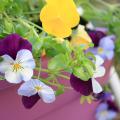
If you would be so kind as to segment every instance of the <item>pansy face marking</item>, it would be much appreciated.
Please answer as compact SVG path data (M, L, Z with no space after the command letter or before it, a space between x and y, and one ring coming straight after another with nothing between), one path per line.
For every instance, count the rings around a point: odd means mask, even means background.
M38 94L41 99L46 103L51 103L55 101L55 93L53 89L49 86L48 86L39 80L37 79L32 79L22 84L18 90L18 94L23 96L30 97L35 95Z
M98 48L98 53L101 54L104 52L104 49L101 47Z
M23 68L19 63L15 63L14 65L13 63L13 72L16 72L20 70L20 69L24 69Z
M35 88L36 92L40 92L38 91L42 90L42 87L38 86L33 87Z
M5 78L8 82L13 83L20 83L23 79L23 81L27 81L30 80L33 74L33 70L35 67L35 62L33 58L32 54L29 50L23 49L19 51L18 52L16 56L16 59L15 60L8 55L4 55L2 56L3 60L0 64L0 72L4 74L5 76Z

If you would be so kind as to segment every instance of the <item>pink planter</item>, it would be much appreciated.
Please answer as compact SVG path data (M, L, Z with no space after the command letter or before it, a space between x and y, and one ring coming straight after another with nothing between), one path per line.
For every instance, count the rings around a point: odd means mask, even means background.
M18 96L17 94L17 90L19 86L20 85L15 85L9 84L5 81L0 81L0 120L65 120L69 119L70 120L95 120L94 115L96 108L99 102L93 102L92 104L84 103L82 106L79 101L80 100L80 96L79 93L75 92L76 91L70 90L66 91L65 93L57 97L55 102L51 104L47 104L43 103L40 99L38 103L31 109L25 109L23 105L22 106L21 96ZM101 79L99 79L99 81L101 84L105 84L106 83L108 78L109 78L109 72L112 61L106 61L105 64L107 71L105 76ZM63 81L67 82L65 83L69 85L69 81L65 80ZM44 62L46 62L45 59Z

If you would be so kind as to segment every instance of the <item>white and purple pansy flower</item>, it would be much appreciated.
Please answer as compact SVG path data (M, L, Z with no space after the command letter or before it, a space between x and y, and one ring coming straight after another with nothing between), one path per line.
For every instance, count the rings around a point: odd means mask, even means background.
M0 73L3 73L5 77L6 80L11 83L20 83L23 79L23 81L27 81L30 80L33 75L33 70L35 67L35 62L34 60L31 52L32 48L31 44L26 40L25 40L18 35L16 34L12 34L8 36L0 41L0 55L3 59L3 60L0 64Z
M33 70L35 67L35 62L33 58L32 54L29 50L23 49L19 51L18 52L15 60L13 59L8 55L4 55L2 56L3 60L0 64L0 72L4 74L5 76L5 78L8 82L13 83L20 83L23 79L23 81L27 81L30 80L33 75Z
M96 115L95 116L96 117L96 120L112 120L116 118L118 112L118 109L115 108L115 106L114 107L112 102L112 106L111 106L111 102L109 101L107 102L100 103L100 105L98 107L96 111ZM113 106L113 107L112 107Z
M103 59L106 59L111 60L114 56L114 51L115 45L114 44L115 36L113 35L109 36L107 36L102 38L99 43L98 47L92 48L88 50L90 51L94 54L96 55L100 55Z
M18 94L24 96L29 97L29 98L25 100L28 100L30 98L32 102L34 105L35 101L36 103L38 99L38 95L43 101L43 102L47 103L51 103L55 101L55 93L53 89L42 82L40 80L36 79L32 79L22 84L18 90ZM32 96L34 96L33 100L32 97Z
M72 74L71 73L70 81L71 85L76 91L81 93L82 94L86 96L91 95L89 94L93 93L97 94L102 92L102 88L100 84L97 82L96 78L104 76L105 72L105 68L101 65L105 62L104 61L101 57L96 55L96 63L95 61L96 71L95 69L93 77L89 80L87 81L84 81L79 78L78 78Z

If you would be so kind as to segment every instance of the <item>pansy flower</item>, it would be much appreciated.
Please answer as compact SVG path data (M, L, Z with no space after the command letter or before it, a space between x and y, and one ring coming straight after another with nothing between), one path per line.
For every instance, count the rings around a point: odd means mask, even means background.
M95 47L97 47L98 46L101 39L106 36L105 33L104 33L101 31L96 31L92 30L94 31L89 31L88 33L92 40L92 42L93 42Z
M26 49L30 51L32 51L32 47L31 43L27 40L22 38L22 37L17 34L11 34L5 37L5 38L0 40L0 56L7 54L8 55L14 59L15 61L17 53L19 50Z
M70 35L72 32L72 28L78 24L79 22L79 12L78 14L77 9L73 0L46 0L46 4L43 8L40 13L40 19L42 23L42 25L45 31L48 33L57 37L64 38L70 36Z
M96 113L96 117L95 115L96 119L97 120L111 120L115 119L117 115L117 111L113 109L112 110L109 106L109 103L105 102L103 103L101 103L98 107Z
M18 90L18 94L23 96L30 97L27 99L26 100L29 101L27 100L32 101L33 105L34 103L33 101L35 100L36 103L38 99L38 95L43 101L43 102L47 103L51 103L55 101L55 93L53 89L45 84L39 80L35 79L32 79L22 84ZM24 102L25 104L25 99L24 98ZM33 95L34 97L32 100Z
M26 40L25 40L18 35L16 34L12 34L8 36L0 41L0 54L3 59L3 60L0 64L0 73L3 73L5 76L5 78L8 82L13 83L20 83L22 80L27 81L31 78L33 74L33 70L35 67L35 62L32 55L31 50L32 48L30 43Z
M115 45L114 44L115 36L113 35L109 36L107 36L101 39L99 43L99 46L95 48L91 48L90 51L95 54L100 55L102 58L110 60L114 57L114 51Z
M8 55L4 55L2 56L3 60L0 64L0 72L4 74L5 74L5 78L8 82L13 83L19 83L23 80L26 81L30 80L33 75L33 70L35 67L35 62L33 58L32 53L28 50L24 49L19 51L18 52L15 60L13 59Z
M79 25L76 32L74 34L73 32L71 43L73 46L80 46L80 45L84 47L85 49L89 48L89 44L93 41L91 39L85 30L85 27L81 25Z
M101 66L103 63L104 62L102 58L96 55L96 63L95 61L96 71L95 69L93 77L89 80L87 81L84 81L79 78L78 78L72 74L70 78L70 82L72 87L78 92L79 92L84 95L87 96L91 94L92 92L96 94L100 93L101 91L102 93L102 88L100 84L97 82L96 78L104 76L105 72L105 68L102 66Z

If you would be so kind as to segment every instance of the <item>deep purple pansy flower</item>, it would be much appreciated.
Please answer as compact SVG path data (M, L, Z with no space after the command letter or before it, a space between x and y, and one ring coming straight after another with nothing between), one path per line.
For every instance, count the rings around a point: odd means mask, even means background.
M71 73L70 80L71 86L78 92L79 92L84 95L87 96L91 94L93 90L92 89L92 83L91 79L87 81L84 81L79 78L78 78L72 74Z
M116 37L113 35L109 35L111 36L107 36L101 39L99 43L99 46L94 48L90 48L89 51L91 51L93 54L101 56L104 60L105 59L111 60L114 56L114 49L115 47L114 42Z
M99 45L100 39L101 39L106 36L103 32L99 31L89 31L88 33L91 38L93 42L95 47L97 47Z
M10 56L14 59L15 59L18 51L24 49L26 49L32 51L32 47L31 43L27 40L22 38L22 37L17 34L11 34L9 35L4 38L0 40L0 56L2 56L6 54Z
M101 65L104 63L103 59L99 56L96 55L95 58L96 56L96 63L95 61L96 70L95 70L93 75L92 78L87 81L84 81L79 78L78 78L72 74L71 73L70 80L71 86L78 92L79 92L83 95L87 96L91 94L92 93L93 93L97 94L102 92L103 91L101 85L97 82L96 78L104 76L105 72L105 68Z
M34 95L29 97L25 96L22 96L22 102L25 108L29 109L33 107L37 102L40 98L41 97L37 94Z

